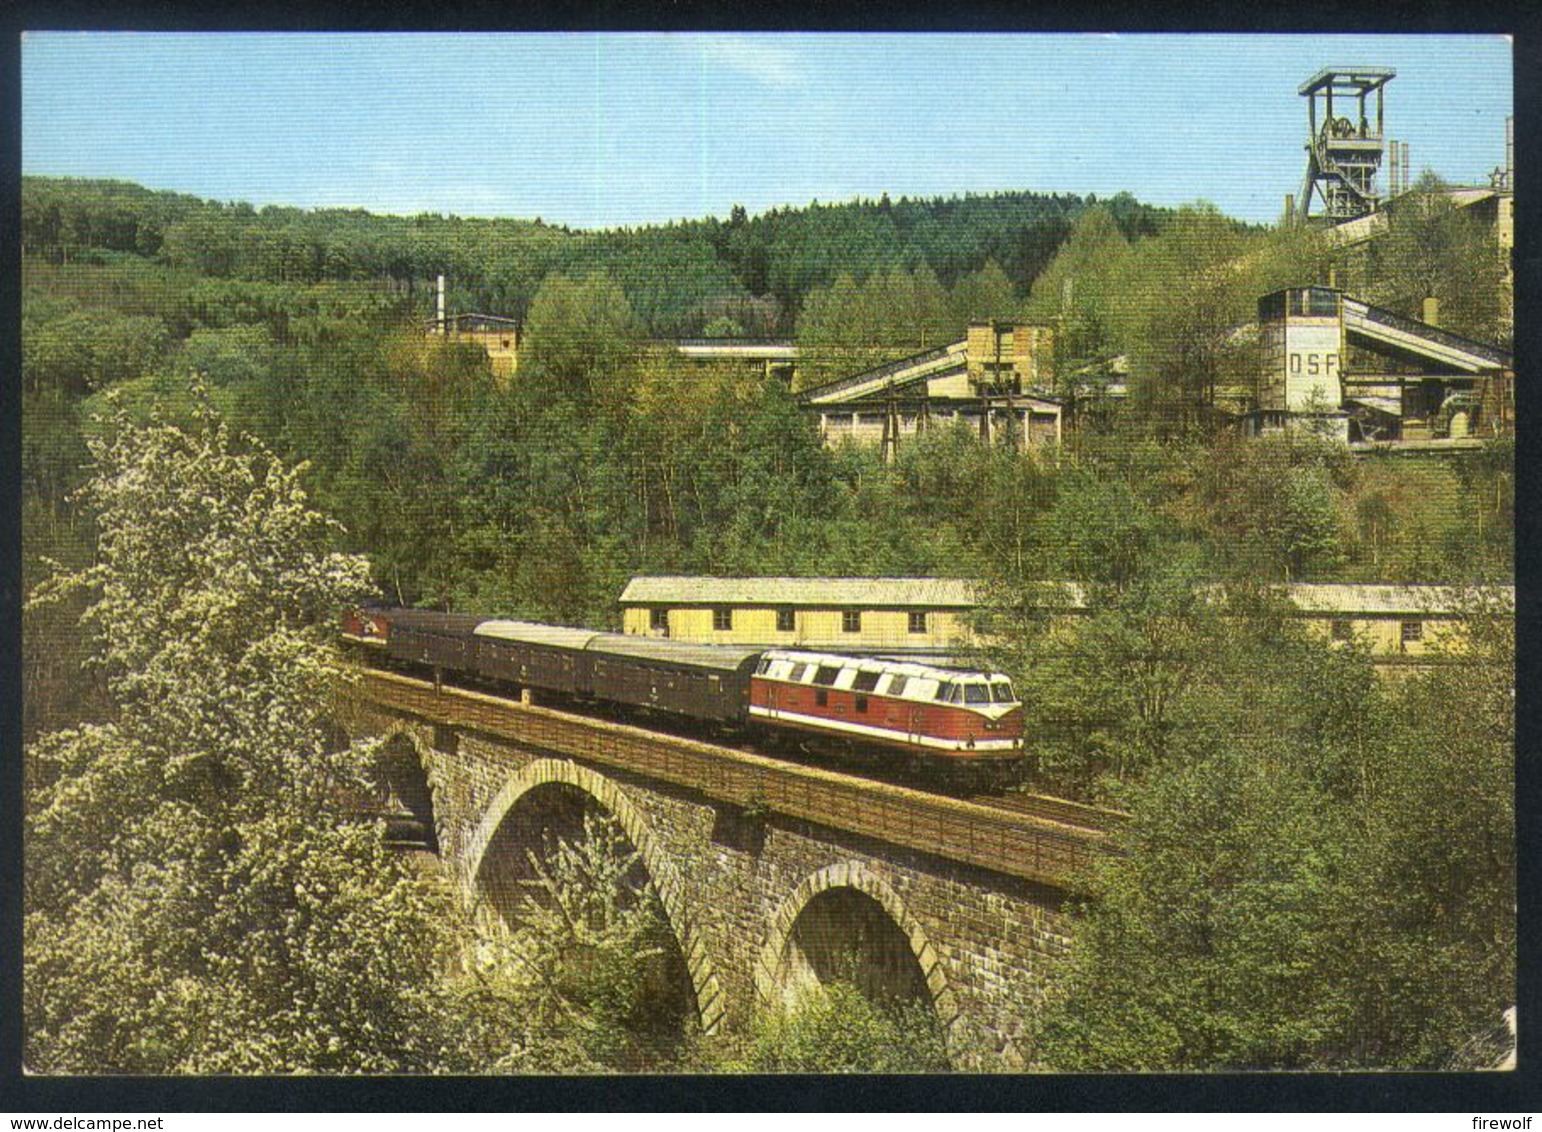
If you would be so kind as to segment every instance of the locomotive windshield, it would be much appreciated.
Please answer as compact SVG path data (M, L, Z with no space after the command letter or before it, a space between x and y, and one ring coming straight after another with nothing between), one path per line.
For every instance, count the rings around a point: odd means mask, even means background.
M997 703L1012 703L1016 701L1011 684L1007 681L994 681L991 686L993 700Z
M990 693L987 687L982 683L972 683L965 685L966 703L977 704L990 702Z

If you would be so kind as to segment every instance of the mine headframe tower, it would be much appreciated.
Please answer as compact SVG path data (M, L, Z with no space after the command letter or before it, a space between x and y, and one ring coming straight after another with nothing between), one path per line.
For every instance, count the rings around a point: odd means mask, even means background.
M1315 218L1335 225L1376 211L1382 199L1375 181L1384 155L1384 86L1396 75L1392 68L1375 67L1329 68L1317 73L1299 88L1299 94L1308 100L1309 129L1306 172L1300 195L1300 218L1313 219L1311 209L1314 191L1322 205ZM1368 98L1374 94L1374 120L1368 116ZM1319 125L1318 102L1323 102L1323 116ZM1341 99L1336 109L1335 96Z

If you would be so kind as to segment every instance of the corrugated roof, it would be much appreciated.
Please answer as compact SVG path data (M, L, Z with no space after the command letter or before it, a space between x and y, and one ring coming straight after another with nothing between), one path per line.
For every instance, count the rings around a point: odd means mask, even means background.
M695 576L644 576L631 578L620 598L621 604L720 605L885 606L939 608L972 608L980 604L981 592L977 583L960 579L930 578L820 578L768 577L735 578Z
M1468 589L1460 586L1428 585L1291 583L1286 587L1290 600L1304 612L1387 615L1453 614L1474 603L1480 593L1509 611L1514 609L1514 585Z

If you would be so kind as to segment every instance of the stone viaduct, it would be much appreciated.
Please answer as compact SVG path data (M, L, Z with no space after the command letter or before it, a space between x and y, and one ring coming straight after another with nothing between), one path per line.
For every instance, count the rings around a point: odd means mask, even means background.
M394 800L432 829L431 846L458 879L463 896L498 908L528 866L526 850L552 832L571 830L585 808L597 807L615 820L641 859L673 929L703 1029L708 1034L745 1026L755 1011L777 1008L823 980L840 976L873 990L932 1003L955 1068L1017 1067L1023 1063L1022 1035L1045 991L1047 968L1067 950L1069 927L1063 905L1079 870L1104 847L1110 814L1044 799L1034 812L955 799L523 702L384 673L364 673L344 727L385 739L382 760Z

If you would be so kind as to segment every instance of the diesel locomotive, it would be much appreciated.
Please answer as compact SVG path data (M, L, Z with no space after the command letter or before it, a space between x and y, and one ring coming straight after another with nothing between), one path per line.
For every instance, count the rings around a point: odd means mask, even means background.
M453 675L503 687L536 689L571 699L647 709L750 733L761 732L874 753L901 752L930 761L996 761L1018 757L1022 747L1023 710L1006 675L901 661L775 648L767 649L693 643L526 622L418 610L375 608L347 612L341 636L386 664Z

